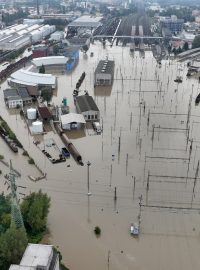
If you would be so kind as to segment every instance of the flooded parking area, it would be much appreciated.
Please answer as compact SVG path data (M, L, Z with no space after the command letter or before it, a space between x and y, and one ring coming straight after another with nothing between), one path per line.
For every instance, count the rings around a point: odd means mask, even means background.
M39 173L36 167L29 164L21 152L13 154L4 142L0 139L0 154L4 155L6 161L12 160L13 166L21 172L21 178L17 178L17 184L26 187L22 192L26 194L41 189L51 195L51 206L48 222L50 233L49 242L59 247L66 265L70 270L91 269L100 270L104 269L173 270L200 269L199 253L200 243L200 180L199 176L200 142L199 136L200 126L200 107L195 105L195 99L200 91L198 81L192 78L187 79L187 66L172 60L165 60L160 67L149 51L145 52L145 57L140 57L139 52L130 55L129 47L113 46L104 47L97 41L90 49L87 55L81 53L78 65L72 73L58 76L58 89L52 101L53 105L59 105L66 96L71 112L76 112L72 94L76 84L82 73L86 71L86 76L80 89L80 96L86 90L93 96L100 111L101 125L104 131L97 136L90 126L87 130L66 132L83 158L84 166L79 166L71 157L64 163L52 164L42 152L43 147L49 148L52 141L60 150L63 145L61 139L53 130L42 136L31 137L24 121L17 110L10 113L3 100L3 89L7 88L6 81L1 85L0 96L0 114L8 123L32 158L42 171L47 174L46 178L36 182L29 180L28 175L36 177ZM94 88L94 71L99 61L107 58L115 61L115 73L112 88ZM140 235L136 239L130 235L130 224L138 221L138 215L140 223ZM87 176L88 160L91 164L89 168L91 196L88 196ZM99 226L102 232L100 237L96 237L93 231L95 226ZM183 83L175 83L176 76L183 76ZM8 171L6 166L0 163L0 168L5 175ZM0 189L5 191L4 179L1 175ZM40 141L41 149L32 142ZM95 53L93 57L89 56L91 52Z

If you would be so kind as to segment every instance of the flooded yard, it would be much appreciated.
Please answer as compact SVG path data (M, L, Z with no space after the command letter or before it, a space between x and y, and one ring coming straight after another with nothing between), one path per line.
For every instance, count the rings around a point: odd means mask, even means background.
M86 90L93 96L100 111L102 131L102 135L97 135L90 129L85 131L69 132L69 137L82 156L84 163L83 167L76 164L72 157L63 163L53 165L32 141L39 140L42 146L48 141L53 139L59 148L64 147L60 137L52 131L42 136L35 138L29 134L26 124L17 111L8 112L3 99L3 89L7 88L6 81L1 85L0 96L0 115L6 120L30 155L42 171L48 174L46 178L35 183L29 179L27 175L38 176L39 172L33 165L29 165L22 153L13 154L4 142L0 138L0 154L4 155L6 161L12 160L13 167L21 172L21 178L17 178L17 184L27 187L22 192L26 194L41 189L51 195L51 207L48 222L50 233L49 243L59 247L66 265L70 270L91 269L100 270L104 269L117 270L125 269L130 270L173 270L200 269L199 253L200 243L200 195L199 168L198 163L200 156L199 136L200 126L200 107L195 105L195 99L200 91L198 80L186 78L187 68L185 64L170 60L163 61L160 67L152 56L152 52L147 51L144 58L140 57L139 52L130 55L128 47L107 46L104 50L99 42L91 46L87 55L80 54L80 59L78 65L72 74L58 75L58 88L52 102L55 105L60 105L63 97L67 97L69 107L71 112L76 112L72 94L76 84L82 73L86 71L86 77L81 87L81 95ZM99 60L107 58L115 61L115 78L112 88L94 88L93 81L94 72ZM130 234L130 227L131 223L137 222L139 213L141 217L140 234L138 238L133 238ZM90 188L91 196L87 196L87 161L91 161L90 172ZM93 231L97 224L101 228L102 234L97 239ZM177 75L183 76L183 82L178 84L173 81ZM5 190L3 175L1 176L0 189ZM1 162L0 167L4 175L8 170ZM94 57L90 57L90 52L94 52Z

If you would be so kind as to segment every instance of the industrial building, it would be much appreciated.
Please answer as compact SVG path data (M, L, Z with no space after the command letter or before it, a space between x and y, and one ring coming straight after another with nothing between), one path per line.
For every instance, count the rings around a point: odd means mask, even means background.
M86 123L86 122L83 115L82 114L68 113L69 114L65 114L60 116L61 120L61 124L63 129L66 130L79 129L85 125Z
M34 270L38 269L49 270L58 270L60 269L59 262L59 257L56 251L54 250L52 245L34 244L28 244L28 245L24 253L20 263L19 265L14 265L12 264L9 269L10 270Z
M68 25L69 30L71 28L79 28L94 29L98 28L98 27L103 24L101 23L102 17L100 16L93 16L89 15L86 15L82 16L76 19Z
M52 33L50 37L50 40L59 41L63 40L65 36L65 33L62 31L57 31L53 33Z
M7 80L9 85L13 87L29 87L31 86L37 89L42 86L42 87L46 86L51 88L54 89L56 88L56 77L50 74L42 74L34 72L29 71L24 69L21 69L11 74L9 78Z
M42 25L36 24L32 25L24 24L20 24L18 25L14 25L6 28L2 30L0 30L0 50L6 51L11 50L17 50L24 47L41 41L49 35L55 31L55 26L49 25Z
M32 63L37 69L39 72L39 68L43 65L45 68L45 72L51 72L55 73L58 72L62 72L66 71L67 67L67 62L69 58L68 58L64 56L48 56L50 57L46 57L36 58L32 60Z
M4 95L4 100L8 108L13 108L22 107L24 106L32 103L32 98L29 94L26 88L24 87L20 87L22 88L14 89L6 89L3 91Z
M3 91L4 95L4 99L5 103L6 104L8 108L12 108L23 107L23 102L21 97L18 93L16 89L7 89Z
M96 121L100 119L100 113L98 108L92 96L87 95L83 95L81 96L77 96L75 100L75 102L76 108L78 113L81 113L84 117L86 121Z
M160 20L161 28L165 28L169 29L172 33L178 33L182 31L183 29L184 20L182 19L177 19L177 17L173 15L172 14L171 18L163 18Z
M27 25L42 24L44 23L44 19L34 19L26 18L28 19L23 19L23 24Z
M48 56L49 52L49 47L44 44L39 44L32 47L32 58L35 58L44 57Z
M66 67L68 71L70 71L74 69L74 68L78 62L79 58L79 52L80 46L78 45L68 45L70 44L66 41L62 41L58 46L58 55L62 55L68 58L67 64Z
M98 64L98 65L95 71L94 81L94 85L108 86L112 85L112 84L114 77L114 61L108 60L101 60Z

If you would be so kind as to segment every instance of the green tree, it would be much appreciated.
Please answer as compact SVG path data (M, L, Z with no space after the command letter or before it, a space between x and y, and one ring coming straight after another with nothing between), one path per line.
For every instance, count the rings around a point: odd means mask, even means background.
M196 35L192 44L192 48L199 48L200 46L200 35L197 36Z
M172 46L170 44L168 47L168 53L170 53L172 49Z
M50 205L50 198L44 192L43 194L41 190L37 193L32 193L28 196L26 198L22 203L21 205L21 209L24 221L25 226L28 232L32 232L30 233L35 234L42 232L46 229L47 219L48 214Z
M57 44L53 46L53 51L54 55L58 55L59 51L59 48Z
M45 68L43 64L42 65L39 69L39 73L45 74Z
M173 52L175 56L177 55L177 51L176 48L173 48L172 52Z
M6 270L9 268L10 264L18 264L20 261L26 247L28 243L27 237L24 228L17 229L15 228L17 227L13 226L12 227L8 229L5 233L1 235L0 240L0 269L2 270Z
M0 235L6 231L9 228L10 224L10 215L11 209L10 198L2 193L1 195L0 193Z
M41 96L45 102L46 101L48 103L51 101L53 93L52 89L48 88L49 87L45 87L41 89Z
M188 42L185 42L183 46L183 48L186 52L189 48Z
M82 46L82 49L85 54L87 52L89 48L88 49L88 44L87 46L86 44Z
M178 54L183 52L182 48L180 46L177 50L177 52Z

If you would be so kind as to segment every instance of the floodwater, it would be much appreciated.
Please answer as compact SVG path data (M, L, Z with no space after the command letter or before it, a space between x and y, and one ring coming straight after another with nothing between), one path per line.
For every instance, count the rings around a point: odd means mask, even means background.
M58 90L53 99L54 105L60 105L63 97L67 97L71 112L75 111L72 95L73 90L82 72L86 71L86 77L81 87L82 93L86 90L94 97L100 111L103 128L103 135L96 135L90 130L78 133L73 132L68 135L82 156L85 166L78 166L72 158L63 163L53 165L33 143L34 138L29 134L25 123L16 111L9 112L6 108L3 99L3 91L7 86L6 82L2 84L0 94L0 113L14 131L26 149L42 170L47 173L47 179L42 180L35 183L28 179L27 175L38 176L39 172L35 168L27 163L27 157L23 157L20 152L15 156L0 139L0 154L4 154L6 160L12 159L13 166L21 172L22 176L17 179L17 183L26 187L22 192L26 194L41 189L51 195L51 207L48 220L48 226L50 230L50 237L49 242L59 247L66 265L71 270L133 269L138 270L173 270L200 269L199 253L200 245L200 186L198 170L198 161L200 157L199 134L200 130L199 107L195 105L195 98L200 90L197 80L186 78L187 68L184 64L169 60L163 61L160 68L150 52L145 52L145 58L141 58L138 51L133 56L129 52L129 48L117 46L103 48L101 44L97 43L91 46L87 55L81 54L78 65L72 74L58 76ZM115 62L115 79L111 89L93 89L93 74L98 61L107 57ZM142 194L140 236L136 239L129 234L130 224L138 221L138 216L140 212L139 198ZM44 144L46 140L53 138L59 147L63 145L58 135L52 131L38 139ZM90 172L90 188L91 196L87 196L87 161L91 161ZM97 239L93 231L97 224L101 228L102 234ZM183 76L183 83L178 84L173 81L177 75ZM5 175L7 169L0 162L0 167ZM2 175L0 189L5 190ZM115 186L117 197L114 201L114 194ZM94 57L90 57L90 52L94 52Z

